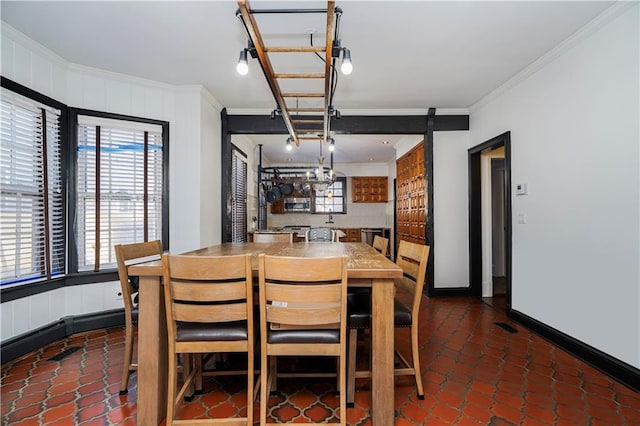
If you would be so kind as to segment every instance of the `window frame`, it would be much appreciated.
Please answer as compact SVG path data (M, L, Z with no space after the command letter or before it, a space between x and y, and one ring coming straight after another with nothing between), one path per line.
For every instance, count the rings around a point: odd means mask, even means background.
M343 211L339 212L320 212L316 211L316 198L329 198L325 196L318 197L317 193L314 189L312 192L311 201L312 209L311 213L321 215L347 214L347 196L348 198L347 189L347 178L342 176L336 177L335 182L341 182L343 191L342 198Z
M78 248L75 236L74 219L77 212L77 172L78 166L77 149L78 127L78 116L87 116L144 123L162 126L163 160L162 171L163 175L162 190L162 225L161 240L164 251L168 249L169 245L169 122L145 118L78 108L69 107L69 144L68 148L69 166L67 170L69 184L67 188L68 194L67 204L68 208L67 227L73 235L68 234L68 260L69 270L79 275L98 274L111 271L111 269L99 271L78 271Z
M42 94L2 76L0 79L0 86L5 89L27 98L35 102L42 104L60 111L59 122L60 153L61 173L61 184L65 191L62 198L62 208L66 211L68 205L66 195L68 184L66 171L68 163L66 148L66 144L68 139L68 109L66 105L54 99ZM7 288L0 288L0 295L3 303L7 301L33 294L41 293L41 290L33 293L31 289L43 287L47 287L46 292L50 289L60 287L56 283L63 281L69 272L68 267L69 261L68 256L67 245L65 248L65 265L63 274L54 278L48 279L47 278L15 285ZM66 238L68 234L67 229L68 222L65 217L61 227ZM19 297L10 297L15 294Z
M93 115L100 117L138 121L161 125L163 134L163 200L162 239L163 249L167 250L169 246L169 137L170 125L168 121L164 121L69 107L65 104L0 75L0 86L6 89L56 109L60 110L60 131L62 174L61 178L64 189L63 204L66 214L63 225L63 230L67 242L65 247L66 263L65 274L60 277L21 284L7 288L0 288L0 301L3 303L55 290L63 287L113 281L118 279L116 269L96 272L90 271L77 273L77 260L73 235L73 218L75 214L75 178L77 171L77 158L75 157L77 140L77 115Z

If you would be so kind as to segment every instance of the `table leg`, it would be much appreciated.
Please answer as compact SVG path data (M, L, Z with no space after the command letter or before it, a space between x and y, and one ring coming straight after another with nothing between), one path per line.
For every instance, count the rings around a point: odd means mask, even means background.
M163 288L159 282L160 278L153 276L140 276L140 307L138 323L138 357L137 416L137 424L147 426L160 424L166 416L167 396L167 369L168 365L166 321Z
M393 280L374 279L372 287L372 342L371 361L372 413L372 425L377 426L386 426L394 424L394 332L393 307L394 289Z

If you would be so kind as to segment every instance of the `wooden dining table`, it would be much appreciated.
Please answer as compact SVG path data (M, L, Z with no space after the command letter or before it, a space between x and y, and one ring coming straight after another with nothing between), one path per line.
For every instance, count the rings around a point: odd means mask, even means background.
M311 243L225 243L188 252L183 254L196 256L252 254L254 277L258 274L257 258L260 253L272 255L299 257L327 257L347 255L349 286L368 286L372 287L371 362L372 369L371 384L371 408L372 424L378 426L394 425L394 322L393 317L394 279L402 276L402 269L370 246L363 243ZM168 359L164 296L161 283L162 268L161 261L152 261L129 266L129 274L140 277L140 297L138 325L138 349L137 424L146 426L160 424L166 416Z

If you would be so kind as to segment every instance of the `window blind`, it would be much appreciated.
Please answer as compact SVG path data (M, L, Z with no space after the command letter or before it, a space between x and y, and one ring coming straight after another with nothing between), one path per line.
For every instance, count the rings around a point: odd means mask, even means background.
M247 159L238 150L232 149L232 242L247 242Z
M62 154L60 135L60 111L2 88L0 92L0 170L0 234L1 238L0 255L0 281L3 286L51 278L65 273L64 195L61 166Z
M79 271L108 269L116 266L114 245L161 239L162 233L162 206L163 152L161 127L145 123L86 116L78 116L76 233Z

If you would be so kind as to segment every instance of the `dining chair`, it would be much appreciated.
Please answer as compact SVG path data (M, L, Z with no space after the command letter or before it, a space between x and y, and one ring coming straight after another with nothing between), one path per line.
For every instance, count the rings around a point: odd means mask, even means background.
M305 236L305 242L337 242L337 235L335 231L330 228L326 228L311 228L306 231Z
M138 321L138 305L137 301L138 285L134 278L129 276L127 268L131 265L152 260L159 260L162 253L162 246L159 240L154 241L129 244L119 244L114 246L121 290L125 313L125 347L123 367L119 395L127 394L128 390L128 383L131 372L137 370L138 363L133 361L134 335L134 327Z
M378 235L375 235L373 240L373 244L372 245L375 249L386 257L388 255L389 239L383 237Z
M293 243L293 233L253 233L253 243L276 242L284 242Z
M401 240L399 245L396 264L402 268L404 277L395 279L395 288L410 295L411 299L408 306L398 298L394 298L394 328L410 328L412 362L410 363L396 348L395 354L402 365L394 370L394 376L407 375L414 376L416 384L418 399L424 399L424 394L419 361L418 340L418 319L430 248L426 245L422 245ZM348 307L348 314L350 331L349 336L347 399L348 406L353 406L355 388L355 378L371 378L370 370L362 371L356 371L356 353L358 330L371 328L371 300L369 295L365 293L349 294Z
M347 256L318 258L303 258L276 256L260 254L258 258L259 274L260 337L261 347L260 400L260 425L266 425L268 398L273 384L277 376L276 356L321 356L338 357L338 383L340 411L340 422L331 424L346 425L346 300L347 278Z
M230 375L235 374L247 376L247 417L228 419L212 419L206 422L217 423L253 425L254 353L253 294L251 255L209 256L164 255L163 257L163 275L168 341L167 425L202 423L201 421L175 419L176 407L202 373L202 364L198 362L202 353L247 353L247 370L225 371L219 374ZM179 390L177 381L178 365L178 354L182 354L183 372L183 383Z

